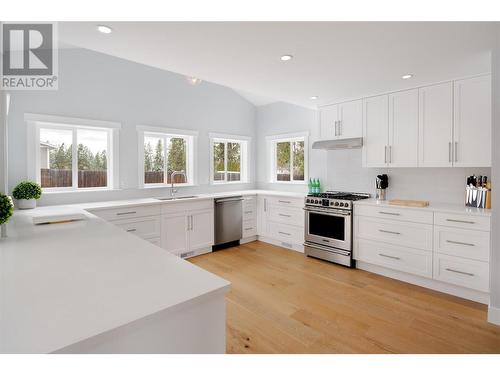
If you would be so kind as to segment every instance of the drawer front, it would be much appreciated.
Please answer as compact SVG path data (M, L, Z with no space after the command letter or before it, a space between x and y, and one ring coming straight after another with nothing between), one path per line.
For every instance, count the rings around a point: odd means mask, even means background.
M242 210L243 210L242 215L243 221L248 220L255 220L257 215L257 208L256 201L251 203L247 203L246 201L243 201L243 205Z
M433 212L429 211L413 209L404 209L384 206L383 207L375 206L355 205L354 208L354 214L357 215L373 217L385 219L392 219L400 221L407 221L411 222L429 224L433 224Z
M410 223L359 216L355 218L356 222L355 229L355 236L359 238L385 242L392 244L429 251L432 251L432 246L433 232L432 225L414 223Z
M196 210L212 209L214 207L214 203L213 199L199 199L201 200L187 201L181 201L164 203L161 209L162 215L168 215L174 213Z
M243 202L243 209L255 209L257 204L257 200L256 196L245 196Z
M304 225L304 213L303 209L299 208L291 207L285 207L270 205L269 208L269 219L270 221L303 227Z
M479 230L486 231L490 231L490 217L482 216L477 216L445 213L435 212L434 215L434 219L435 225L438 225L452 227L466 229Z
M354 257L357 260L363 261L385 267L430 278L432 277L432 252L416 250L409 248L382 243L359 239L355 242Z
M272 205L274 205L284 207L290 207L303 208L304 206L304 199L302 198L288 197L270 196L266 196L267 204Z
M269 222L268 225L269 236L280 241L294 243L299 244L303 244L304 240L304 229L300 227L274 222Z
M253 236L257 235L257 229L256 220L244 220L242 226L242 238L252 237Z
M134 234L142 238L160 237L161 229L160 231L161 224L161 220L159 216L155 217L143 218L136 219L132 219L113 221L113 224L132 234Z
M469 230L439 226L434 226L434 248L436 252L444 254L488 262L490 255L490 233L488 232Z
M441 254L434 254L434 279L485 292L489 292L489 263L478 261L459 258Z
M160 205L137 206L127 207L109 209L99 210L88 210L95 215L109 221L125 219L160 215L161 209Z

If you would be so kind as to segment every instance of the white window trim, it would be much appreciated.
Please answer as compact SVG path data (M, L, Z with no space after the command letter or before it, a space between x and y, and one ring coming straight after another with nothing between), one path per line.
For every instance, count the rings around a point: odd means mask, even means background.
M242 184L250 182L249 166L251 137L231 134L217 133L209 133L210 143L209 141L210 149L210 156L209 161L210 165L209 169L210 173L210 184L216 185L235 184ZM240 143L240 181L215 181L214 178L214 162L213 164L214 154L213 149L214 143L219 141L222 142L236 142ZM226 159L224 163L228 163Z
M281 184L302 185L307 184L309 177L309 132L299 132L293 133L281 134L266 136L268 172L268 182L276 184ZM304 181L280 181L276 180L276 142L288 142L297 141L302 139L304 142Z
M197 165L196 161L197 155L198 131L192 130L170 128L142 125L136 126L138 137L138 183L139 187L148 189L151 188L166 187L171 185L166 183L150 184L145 184L144 179L144 138L145 134L150 135L164 137L170 136L184 138L186 139L186 148L187 156L186 160L187 166L186 176L187 174L188 183L176 183L175 186L196 186L197 182Z
M30 113L25 113L24 118L28 125L27 136L28 136L27 143L28 178L40 183L40 173L39 146L40 128L65 129L74 130L79 128L96 129L104 130L108 131L108 143L107 178L108 186L104 187L82 188L78 188L77 148L73 147L72 167L74 187L65 187L43 188L44 192L56 193L59 192L80 192L100 190L114 190L119 189L119 131L121 128L121 124L117 122L89 119ZM76 144L76 131L73 131L73 144Z

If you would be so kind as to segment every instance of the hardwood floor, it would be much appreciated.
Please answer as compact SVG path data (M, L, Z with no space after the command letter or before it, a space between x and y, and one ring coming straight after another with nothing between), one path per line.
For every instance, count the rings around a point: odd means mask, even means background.
M227 295L227 353L500 353L500 327L487 323L487 306L359 270L350 269L308 257L293 251L257 241L233 248L192 258L191 262L232 282L232 289Z

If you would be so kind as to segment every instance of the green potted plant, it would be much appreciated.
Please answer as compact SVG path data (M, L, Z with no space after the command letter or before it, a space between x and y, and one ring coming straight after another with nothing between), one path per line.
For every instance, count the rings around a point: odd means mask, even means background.
M22 181L15 187L12 193L13 197L17 200L18 208L21 209L31 209L36 207L36 200L41 197L42 191L40 185L35 182L31 181Z
M1 233L1 237L6 237L6 227L5 225L9 220L13 213L13 209L14 207L12 201L12 199L8 196L2 193L0 193L0 221Z

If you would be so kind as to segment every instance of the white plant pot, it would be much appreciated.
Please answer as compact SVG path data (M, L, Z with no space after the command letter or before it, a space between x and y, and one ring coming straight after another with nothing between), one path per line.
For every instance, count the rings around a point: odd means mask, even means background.
M18 209L32 209L36 208L36 199L21 199L17 200Z

